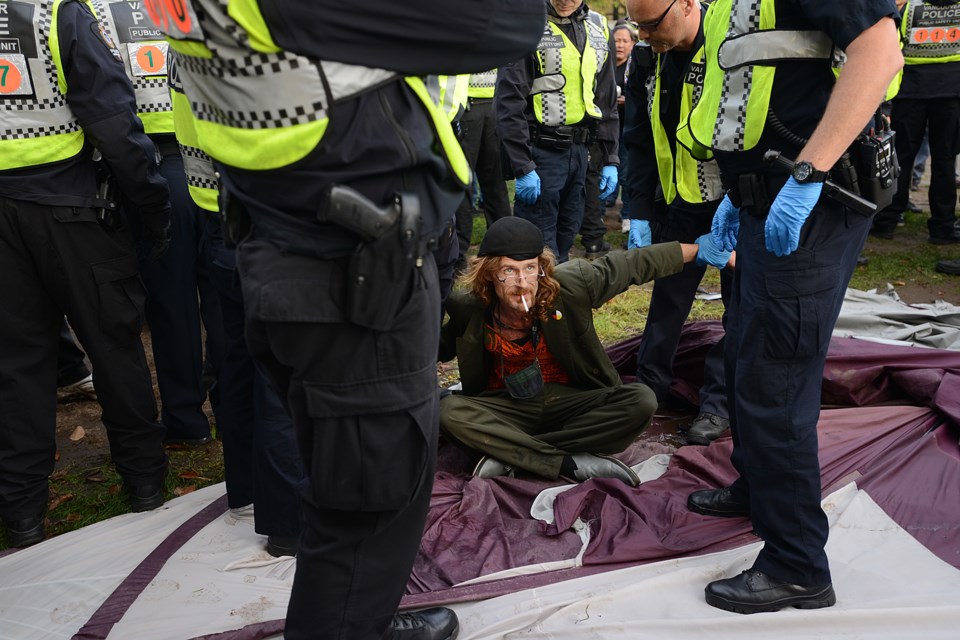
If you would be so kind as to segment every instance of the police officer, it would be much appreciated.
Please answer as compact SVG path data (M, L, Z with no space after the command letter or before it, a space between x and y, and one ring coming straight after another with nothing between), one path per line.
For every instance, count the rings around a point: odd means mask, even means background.
M512 215L503 176L500 141L496 129L496 116L493 107L497 68L480 73L470 74L467 88L468 108L460 120L461 142L468 161L473 169L480 194L480 208L484 214L488 228L495 220ZM473 194L469 194L456 210L456 228L459 244L458 270L462 272L466 267L466 257L470 246L473 228L474 200Z
M164 249L169 218L168 190L156 167L156 152L137 117L134 94L114 44L103 34L87 5L67 0L0 3L0 15L9 34L3 41L13 45L0 55L0 101L5 113L0 149L0 291L6 303L0 307L0 503L0 511L10 546L25 546L43 540L48 477L54 467L57 358L58 338L65 314L91 360L113 459L128 491L132 510L141 511L160 507L167 464L149 371L140 338L145 292L137 274L136 252L120 220L114 215L104 189L98 192L98 165L106 165L121 191L139 210L156 255Z
M618 158L618 123L613 62L609 53L608 32L605 18L587 7L581 0L546 0L547 17L537 51L499 69L495 99L499 135L516 182L514 214L529 220L542 229L546 241L561 262L565 262L581 225L585 200L584 185L590 143L595 137L599 142L603 164L600 181L600 197L603 201L616 189Z
M218 0L192 0L177 6L148 4L152 19L166 31L194 117L199 147L212 156L221 175L225 234L240 241L236 253L245 304L247 345L288 404L310 485L302 505L304 520L285 632L287 638L379 639L384 638L453 638L459 623L447 609L394 615L416 554L431 493L438 422L436 369L440 300L437 269L431 252L445 233L469 180L469 169L450 126L419 74L436 71L453 74L486 70L533 49L544 19L540 2L508 0L464 5L422 0L402 4L380 0L354 6L333 0L231 3L229 15Z
M159 259L149 261L144 241L140 247L140 272L148 291L147 320L151 336L155 368L161 401L161 419L167 431L166 438L168 444L197 445L211 441L209 421L202 407L207 395L203 379L204 341L201 332L201 316L206 331L207 359L214 374L222 357L223 343L218 298L210 281L211 265L203 262L199 253L201 214L188 194L183 161L174 134L173 117L167 84L168 52L162 33L154 27L142 5L124 0L92 0L93 9L109 38L116 42L137 98L138 114L161 156L160 171L170 187L172 241L170 247ZM217 393L212 393L211 402L218 405Z
M726 373L734 449L731 460L740 477L729 487L692 493L687 504L693 511L712 516L749 516L764 545L751 568L736 576L712 582L706 588L706 601L715 607L742 613L773 611L789 605L807 609L832 606L836 600L825 549L829 523L822 509L817 437L822 372L830 337L851 275L870 226L871 217L825 196L824 177L871 119L901 64L895 19L899 16L892 0L851 0L831 3L809 0L714 0L705 19L705 75L703 92L686 125L700 151L712 149L730 191L718 208L713 225L714 236L729 249L736 243L737 260L726 331ZM767 149L797 160L791 174L763 161ZM836 47L846 52L846 63L836 82L832 67ZM631 16L641 22L654 22L667 7L661 10Z
M901 170L893 202L875 217L872 234L885 240L893 237L899 217L908 209L912 171L910 171L928 128L931 164L929 195L930 218L927 222L930 243L937 245L960 243L960 234L955 230L957 195L955 163L960 147L960 0L910 0L905 7L900 29L905 66L899 92L892 104L891 121L896 134L895 143Z
M208 266L208 276L217 294L222 326L208 327L222 335L225 350L219 366L216 386L218 401L213 407L219 438L222 442L228 505L232 510L252 505L255 532L267 536L266 551L275 557L296 555L301 523L300 499L306 483L292 422L280 397L254 362L244 338L244 308L240 284L237 276L235 250L225 246L218 209L218 183L212 159L198 147L193 117L176 69L175 60L172 56L169 62L170 91L176 137L181 148L187 189L198 210L200 234L200 260Z
M712 219L723 193L716 161L698 161L689 151L690 140L678 140L677 128L687 117L702 89L704 66L702 20L706 8L695 0L678 0L655 22L637 24L639 36L646 41L634 46L628 82L624 134L631 170L625 181L631 197L631 238L636 246L669 241L692 242L710 231ZM642 342L637 356L637 379L654 389L661 403L666 401L673 378L673 361L680 336L706 268L702 262L687 264L681 273L655 281ZM686 428L687 441L704 446L724 433L729 426L723 367L723 338L706 353L703 384L699 391L700 413ZM658 0L633 0L630 11L640 16L655 16L663 4ZM721 269L721 291L725 304L728 299L733 276L730 269Z

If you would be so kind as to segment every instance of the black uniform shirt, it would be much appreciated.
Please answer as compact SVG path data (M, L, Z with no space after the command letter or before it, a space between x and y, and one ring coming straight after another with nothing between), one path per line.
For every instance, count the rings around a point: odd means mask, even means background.
M497 130L510 164L510 169L515 177L520 177L535 169L529 128L537 123L533 108L533 101L529 93L533 81L537 74L536 51L529 55L499 68L495 96L495 107L497 115ZM615 56L611 53L598 73L595 91L595 103L603 115L596 131L597 140L604 158L604 165L619 165L618 147L619 123L616 106L616 87L614 65ZM585 2L567 19L560 19L557 24L570 41L575 44L582 53L587 36L585 22L589 9ZM545 0L547 11L556 16L549 0ZM587 115L583 120L592 120Z
M58 33L62 68L67 84L66 101L78 119L86 135L87 145L77 156L64 161L39 167L0 172L0 194L12 198L51 205L74 206L91 206L97 190L96 168L91 158L91 143L99 148L125 197L143 213L157 213L169 208L167 184L158 172L155 146L146 135L136 113L135 95L121 61L115 57L108 42L104 41L97 23L89 8L81 2L69 0L62 3L58 15Z
M894 0L848 0L829 2L818 0L776 0L776 28L781 29L818 30L825 32L839 48L844 49L863 32L885 17L900 19ZM770 107L790 132L805 139L809 138L822 117L835 81L829 62L821 61L792 61L778 64L773 86ZM802 147L788 141L767 124L757 146L748 152L717 152L716 157L726 181L740 173L756 172L778 174L782 172L763 163L762 156L767 149L779 150L792 160ZM716 64L715 59L707 64Z

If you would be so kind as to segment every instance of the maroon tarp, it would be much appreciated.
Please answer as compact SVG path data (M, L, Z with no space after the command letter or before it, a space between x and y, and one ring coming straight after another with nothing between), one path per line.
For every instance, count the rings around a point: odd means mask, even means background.
M589 480L557 497L555 527L532 520L528 511L536 494L552 484L532 477L483 480L468 477L474 458L448 445L442 447L438 477L423 543L402 605L407 607L484 598L625 566L736 547L754 540L748 519L708 519L686 511L686 496L695 489L727 485L736 475L729 463L731 440L724 437L708 447L692 446L677 448L665 476L634 489L614 480ZM855 480L894 520L945 561L960 568L960 453L957 442L960 420L960 352L883 345L851 339L833 340L824 376L824 404L870 408L824 410L819 426L822 476L825 493ZM704 352L723 333L717 322L688 324L678 352L673 390L687 399L695 399ZM584 567L459 587L453 584L512 567L575 557L581 541L568 527L578 518L591 522L592 539L583 559ZM661 451L674 451L673 441L657 436L639 441L620 457L633 464ZM610 348L611 357L626 379L631 370L638 338Z

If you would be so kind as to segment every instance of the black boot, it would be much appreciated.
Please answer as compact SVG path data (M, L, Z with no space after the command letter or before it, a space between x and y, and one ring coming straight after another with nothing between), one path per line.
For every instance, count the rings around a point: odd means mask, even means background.
M456 614L450 609L443 607L437 607L409 613L396 613L382 640L454 640L458 634L459 626Z

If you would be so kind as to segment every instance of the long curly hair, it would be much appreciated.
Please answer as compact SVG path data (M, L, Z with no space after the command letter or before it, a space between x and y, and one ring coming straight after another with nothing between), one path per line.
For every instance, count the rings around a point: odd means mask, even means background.
M495 275L500 269L501 258L497 256L472 257L468 268L459 281L488 308L498 300L494 281ZM556 258L551 249L546 245L538 258L538 263L545 275L539 279L539 284L532 310L537 318L545 322L559 292L560 285L553 277L556 265Z

